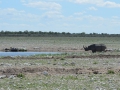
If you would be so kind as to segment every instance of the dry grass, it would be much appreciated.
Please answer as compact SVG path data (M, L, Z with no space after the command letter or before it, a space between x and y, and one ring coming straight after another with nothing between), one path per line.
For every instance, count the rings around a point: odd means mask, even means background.
M55 59L44 59L24 60L20 59L16 60L8 59L0 60L0 66L1 70L4 69L4 71L3 75L8 75L4 78L0 79L0 89L3 90L47 90L86 90L94 90L99 89L112 90L114 89L119 90L120 79L119 66L119 58L110 58L106 59L106 58L101 59L97 58L96 59L82 58L84 59L78 58L69 58L71 59L66 58L63 60L59 59L53 60ZM15 75L15 69L16 68L18 74L16 74L18 76L16 76L12 78L11 77L12 74L9 72L14 72ZM21 68L22 70L23 68L24 72L19 72ZM5 73L5 68L8 69L7 73ZM80 69L81 70L77 71L79 73L76 73L76 69ZM75 65L70 64L74 61ZM107 72L112 72L114 71L116 73L109 73ZM96 73L94 71L98 71L98 73ZM94 73L89 73L92 72L94 72ZM81 72L82 70L82 74Z
M16 37L18 38L12 37L1 37L0 39L1 45L0 49L2 50L3 48L8 47L23 47L23 46L29 49L30 50L34 50L34 47L40 47L40 51L63 51L67 52L67 54L59 55L41 55L31 56L27 58L21 57L8 57L4 58L4 57L0 58L0 90L120 90L120 86L119 88L120 82L120 57L118 57L120 54L119 47L120 49L120 44L119 38L115 37L108 37L110 38L105 37L101 38L95 37L87 38L89 37L82 38L84 37ZM96 53L86 52L82 50L81 50L83 45L88 45L93 43L102 43L106 44L109 49L117 49L111 52L101 53ZM103 57L99 57L99 55L108 55ZM74 57L72 56L79 56L78 58ZM113 55L116 57L111 57Z
M1 37L0 40L1 45L0 50L1 50L7 47L7 48L12 47L25 47L29 50L35 50L36 47L38 49L35 51L80 51L82 49L83 45L87 45L85 46L95 43L103 43L107 45L108 49L119 49L120 47L120 41L119 37Z

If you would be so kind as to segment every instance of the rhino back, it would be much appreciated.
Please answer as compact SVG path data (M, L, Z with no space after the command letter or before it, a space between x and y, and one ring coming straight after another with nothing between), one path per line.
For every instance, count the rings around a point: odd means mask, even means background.
M102 44L93 44L89 46L88 45L89 50L95 50L93 49L98 50L105 50L106 49L106 45Z
M106 45L102 44L96 44L95 47L97 51L105 51L106 47Z
M96 45L95 47L95 44L93 44L87 47L89 48L87 49L91 50L95 49Z

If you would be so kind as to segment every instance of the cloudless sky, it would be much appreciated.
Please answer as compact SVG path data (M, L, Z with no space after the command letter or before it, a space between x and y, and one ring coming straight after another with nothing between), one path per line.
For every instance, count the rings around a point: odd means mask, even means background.
M24 30L33 31L45 31L50 32L48 31L58 32L62 32L79 33L83 32L88 33L94 33L92 32L99 33L105 33L116 34L120 34L120 0L0 0L0 30L9 31L26 31Z

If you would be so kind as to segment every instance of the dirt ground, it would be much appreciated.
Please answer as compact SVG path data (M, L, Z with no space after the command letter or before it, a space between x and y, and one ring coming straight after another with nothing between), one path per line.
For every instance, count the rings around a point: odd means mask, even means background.
M89 69L79 68L70 69L60 68L55 68L41 67L33 68L29 67L25 67L23 68L9 68L2 70L0 70L0 74L7 75L16 75L22 73L26 74L29 73L37 73L42 74L42 72L46 71L50 74L107 74L108 69L102 68L87 68ZM120 73L120 69L119 68L117 69L112 69L112 71L114 71L116 73Z

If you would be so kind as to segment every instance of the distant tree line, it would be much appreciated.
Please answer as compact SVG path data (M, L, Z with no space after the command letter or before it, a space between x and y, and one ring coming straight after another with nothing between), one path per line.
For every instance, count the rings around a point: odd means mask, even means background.
M3 36L11 37L15 36L13 37L120 37L120 34L114 34L100 33L102 34L96 33L90 33L88 34L84 32L79 33L75 33L63 32L59 33L61 32L55 32L49 31L49 32L35 31L27 31L29 30L21 31L2 31L4 30L0 31L0 37L5 37Z

